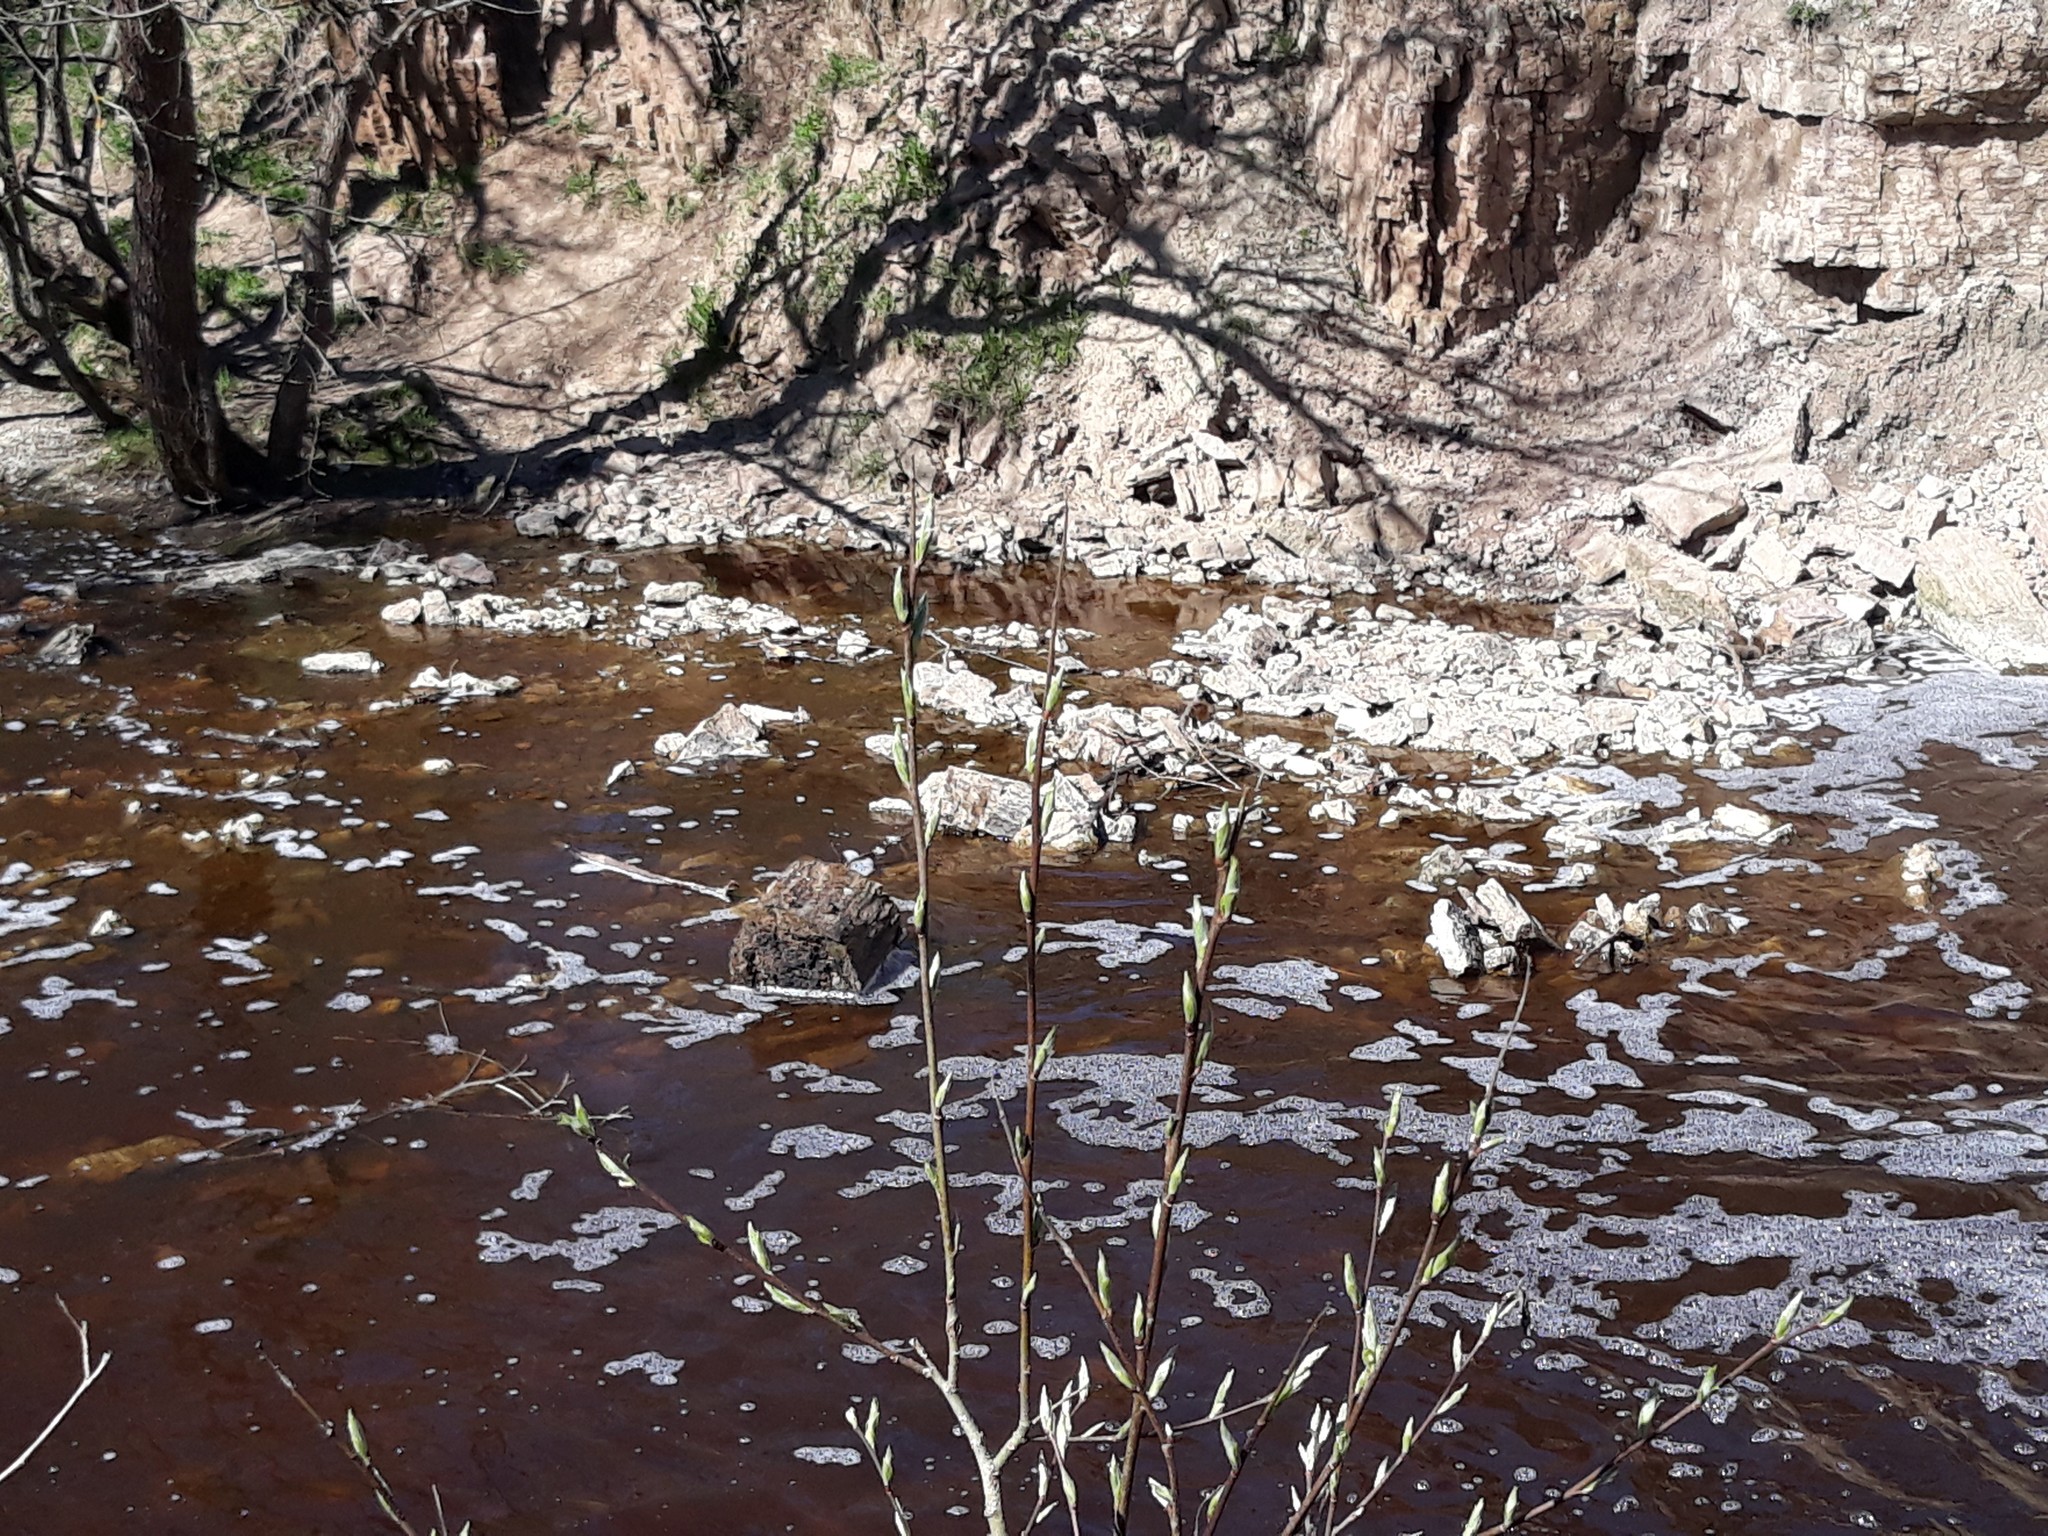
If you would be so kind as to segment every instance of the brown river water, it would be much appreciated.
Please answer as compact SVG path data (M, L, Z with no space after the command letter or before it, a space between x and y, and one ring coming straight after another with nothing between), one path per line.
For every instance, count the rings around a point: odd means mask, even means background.
M749 893L796 855L868 860L893 892L911 890L902 848L866 804L896 787L861 739L890 727L894 664L767 660L737 639L629 649L608 638L386 630L388 588L333 573L187 599L135 573L161 552L84 515L20 513L8 524L0 606L90 619L114 645L79 674L0 657L0 1451L9 1459L69 1390L77 1359L60 1296L114 1357L103 1378L0 1498L0 1532L368 1532L383 1528L353 1470L276 1380L273 1359L323 1414L354 1408L422 1528L432 1488L480 1533L886 1531L889 1517L842 1421L847 1404L879 1393L919 1532L977 1529L957 1446L914 1384L767 1303L596 1167L582 1143L488 1095L457 1111L381 1112L451 1085L480 1050L633 1116L614 1132L642 1176L728 1233L757 1222L795 1276L893 1336L930 1331L937 1286L929 1199L916 1174L920 1054L898 1008L766 1002L722 984L732 924L706 896L574 868L581 848ZM2048 1526L2048 1050L2038 1001L2048 939L2048 685L1905 655L1841 684L1778 680L1774 707L1810 748L1732 775L1623 763L1650 809L1742 799L1794 821L1795 836L1769 850L1607 848L1598 889L1736 906L1750 926L1665 947L1635 971L1596 977L1544 960L1501 1089L1502 1149L1468 1202L1477 1238L1429 1304L1389 1414L1414 1412L1456 1326L1496 1293L1531 1297L1448 1435L1430 1435L1379 1530L1457 1529L1473 1498L1557 1484L1610 1446L1643 1389L1746 1349L1796 1286L1858 1306L1823 1343L1780 1359L1562 1523L1607 1532L2031 1531ZM1224 1365L1268 1382L1367 1237L1371 1148L1394 1085L1412 1095L1394 1165L1416 1206L1516 1003L1509 983L1447 984L1421 943L1432 895L1406 884L1434 832L1543 851L1540 829L1421 823L1327 829L1283 786L1248 835L1243 915L1224 940L1220 1041L1199 1093L1196 1161L1168 1297L1176 1412L1199 1413ZM1171 840L1167 813L1221 802L1185 791L1145 818L1138 844L1052 871L1046 1009L1061 1031L1039 1154L1049 1207L1106 1253L1128 1298L1141 1261L1201 847ZM1014 1188L987 1095L1018 1037L1016 870L1005 848L950 840L938 850L936 902L970 1334L990 1347L968 1379L999 1410L1012 1366ZM628 581L708 575L719 591L886 630L887 570L813 553L622 557ZM1129 583L1080 593L1081 655L1099 668L1141 665L1232 597ZM811 711L776 758L686 778L646 762L656 733L687 728L728 698ZM1046 618L1043 579L942 582L938 625ZM411 530L438 552L473 547L516 593L546 586L559 551L464 528ZM371 712L422 665L524 678L516 697ZM1095 1351L1082 1298L1057 1274L1040 1291L1048 1380ZM1951 882L1924 913L1903 898L1898 854L1923 837L1951 840ZM383 677L305 677L300 657L360 644L387 662ZM1016 742L955 728L942 758L1016 772ZM181 835L258 810L253 847L191 846ZM1561 932L1592 890L1528 898ZM107 908L133 932L92 937Z

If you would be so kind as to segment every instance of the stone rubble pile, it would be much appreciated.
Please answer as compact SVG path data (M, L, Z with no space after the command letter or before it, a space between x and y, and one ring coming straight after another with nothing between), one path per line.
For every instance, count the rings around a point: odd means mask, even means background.
M1910 486L1881 482L1860 491L1842 487L1824 468L1804 461L1803 436L1794 430L1768 442L1725 446L1666 468L1604 507L1587 506L1564 542L1582 582L1573 602L1560 613L1560 628L1600 622L1672 633L1690 630L1759 655L1843 663L1871 653L1877 629L1920 622L1978 660L2001 669L2048 664L2048 611L2039 600L2048 587L2048 499L1993 456L1960 483L1926 475Z
M739 597L723 597L709 592L701 581L647 582L625 643L646 647L690 637L748 636L759 641L774 654L795 654L791 647L804 645L814 654L844 661L861 661L879 651L860 628L806 624L780 608Z
M469 699L505 696L520 691L523 685L519 678L509 673L488 679L452 667L446 674L431 666L420 670L407 685L409 702L433 699L445 704Z
M1620 493L1575 494L1507 525L1495 562L1573 596L1559 612L1560 638L1695 635L1706 648L1842 664L1870 654L1877 631L1924 622L1980 659L2005 667L2048 655L2048 502L2041 465L1995 452L1966 474L1868 483L1810 461L1821 445L1804 406L1762 412L1750 428L1660 470ZM967 566L1021 562L1067 541L1076 561L1099 579L1145 576L1200 586L1229 575L1322 597L1420 581L1458 591L1477 590L1485 577L1461 571L1430 546L1435 514L1412 509L1373 478L1372 466L1326 448L1289 460L1261 440L1223 435L1237 418L1219 404L1209 420L1152 443L1130 442L1112 465L1074 457L1041 486L984 487L972 472L944 499L934 552ZM645 456L615 450L591 479L564 487L514 513L523 531L568 531L624 550L785 539L851 551L891 549L902 514L893 500L823 499L769 470L708 452ZM1067 451L1075 430L1047 428L1018 449L1029 459Z
M765 758L776 754L770 736L783 727L807 725L811 718L805 710L786 711L758 705L727 703L687 732L666 732L653 743L653 756L664 761L672 772L685 773L735 760Z
M1653 945L1686 933L1705 936L1725 936L1748 926L1749 919L1736 912L1699 902L1688 908L1665 904L1655 893L1618 906L1604 891L1566 934L1566 946L1580 966L1610 972L1626 969L1639 962Z
M1705 643L1655 643L1639 635L1603 640L1516 636L1420 617L1386 603L1339 618L1327 602L1266 597L1255 607L1233 608L1206 631L1185 633L1173 648L1194 667L1193 677L1176 684L1183 699L1209 702L1218 718L1328 716L1338 741L1384 752L1398 748L1475 754L1506 764L1604 750L1734 762L1761 746L1766 719L1729 655ZM1157 682L1187 677L1169 661L1152 669Z
M576 632L591 629L599 621L598 611L577 600L554 600L532 604L504 594L482 593L452 602L441 588L428 588L419 596L400 599L384 607L379 614L385 623L400 627L422 625L428 628L471 628L518 635Z
M1490 878L1475 887L1457 886L1453 897L1439 897L1432 906L1426 940L1450 978L1457 980L1514 970L1527 950L1561 947L1498 878ZM1699 902L1688 908L1669 906L1655 893L1619 905L1603 891L1567 932L1562 946L1581 968L1612 972L1635 966L1653 946L1683 934L1726 936L1748 925L1748 919L1730 910Z
M1279 470L1269 461L1254 469L1228 461L1252 451L1252 444L1226 444L1211 433L1191 430L1109 484L1070 463L1054 484L1019 495L1017 488L984 483L948 498L933 551L940 559L975 566L1017 563L1059 545L1064 531L1077 562L1100 580L1144 576L1198 584L1231 574L1278 586L1312 585L1324 591L1367 591L1384 568L1376 549L1419 550L1424 539L1404 518L1381 546L1370 528L1355 552L1343 539L1321 541L1326 548L1305 552L1265 527L1278 494L1261 503L1253 488L1212 506L1226 478L1261 485ZM569 533L626 551L667 546L710 547L755 541L789 540L845 551L880 551L893 547L903 518L899 502L854 496L822 500L760 466L734 466L730 457L712 451L648 457L614 450L596 475L520 505L512 516L519 532L542 538ZM1185 503L1160 505L1150 491L1155 481L1185 485ZM1041 433L1048 454L1073 439L1072 431ZM1301 472L1316 483L1313 506L1334 505L1321 487L1322 470Z
M1483 973L1511 970L1524 950L1533 946L1556 947L1543 927L1496 878L1489 878L1474 889L1457 888L1457 901L1440 897L1432 907L1427 941L1452 979L1463 979Z

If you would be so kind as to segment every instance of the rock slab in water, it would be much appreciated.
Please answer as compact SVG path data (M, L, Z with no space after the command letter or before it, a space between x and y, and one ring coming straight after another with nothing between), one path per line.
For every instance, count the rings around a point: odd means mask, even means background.
M1922 547L1916 572L1919 606L1930 627L1956 647L1991 666L2004 670L2048 665L2048 611L2035 599L2017 562L1988 537L1959 528L1942 528Z
M565 525L574 521L577 514L568 508L549 503L517 512L513 520L516 531L523 536L535 538L550 538L558 536L563 530Z
M903 922L895 903L879 885L845 866L804 857L790 866L770 886L754 915L746 919L729 952L731 978L747 986L777 990L852 993L865 992L890 955L905 940Z
M495 575L484 561L472 553L461 552L441 557L436 562L436 568L443 577L455 584L465 586L490 586L495 584Z
M1485 969L1482 937L1477 925L1463 908L1447 899L1439 899L1433 904L1427 942L1439 957L1447 974L1454 979L1463 979L1477 974Z
M810 717L805 710L786 711L755 705L738 705L727 703L688 732L666 732L656 740L652 751L679 771L734 759L764 758L774 754L768 733L781 726L807 724Z
M220 562L194 571L176 585L175 594L182 595L219 590L228 587L268 582L295 570L350 570L360 562L359 552L343 549L325 549L306 543L292 543L253 556Z
M139 1142L82 1155L73 1159L66 1168L72 1177L95 1182L112 1182L153 1164L172 1161L203 1150L200 1142L188 1137L164 1134Z
M1023 851L1030 842L1030 787L1027 781L1007 778L975 769L953 766L927 777L920 783L919 799L934 832L998 838ZM1100 787L1076 775L1052 774L1047 780L1043 798L1052 808L1045 827L1044 849L1057 855L1094 853L1104 839L1099 807Z
M315 675L372 675L383 671L383 663L365 649L318 653L302 658L300 665L303 672Z
M1499 972L1511 969L1525 947L1536 944L1552 948L1553 942L1542 926L1496 878L1489 878L1472 891L1459 887L1457 903L1442 897L1433 904L1427 941L1453 979L1463 979L1484 972ZM1449 865L1449 860L1435 860L1439 871ZM1433 856L1424 860L1425 871L1431 867Z

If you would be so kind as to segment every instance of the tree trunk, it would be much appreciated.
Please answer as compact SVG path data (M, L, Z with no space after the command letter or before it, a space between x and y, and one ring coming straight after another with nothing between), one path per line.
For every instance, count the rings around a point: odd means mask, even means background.
M309 455L308 431L316 386L335 335L334 285L337 267L335 233L337 205L344 194L347 170L354 150L354 126L369 92L361 79L335 85L320 113L320 136L310 203L300 221L299 331L275 397L266 450L270 473L282 480L297 478Z
M173 0L114 0L123 101L135 128L135 167L131 272L135 365L140 396L174 491L190 503L219 503L236 490L231 455L234 445L222 415L209 354L202 335L196 283L197 224L201 203L199 145L183 15Z

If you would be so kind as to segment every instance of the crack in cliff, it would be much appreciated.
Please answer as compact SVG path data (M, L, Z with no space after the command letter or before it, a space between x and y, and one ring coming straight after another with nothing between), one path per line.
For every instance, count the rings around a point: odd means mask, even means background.
M1447 96L1441 87L1430 111L1430 155L1431 181L1426 213L1428 218L1425 281L1426 308L1442 310L1449 258L1449 232L1454 228L1461 209L1462 195L1458 180L1455 144L1460 116L1471 92L1473 71L1469 61L1460 60Z
M1873 127L1887 147L1919 145L1951 149L1969 149L1993 143L2029 144L2048 136L2048 122L1997 121L1978 123L1873 123Z

